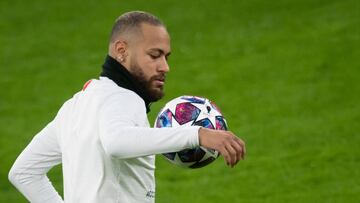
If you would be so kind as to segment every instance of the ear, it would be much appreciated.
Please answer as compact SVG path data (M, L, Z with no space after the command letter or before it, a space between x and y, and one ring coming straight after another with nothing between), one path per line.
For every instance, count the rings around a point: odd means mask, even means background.
M128 54L128 43L127 45L126 41L121 40L117 40L114 44L114 48L115 54L116 59L121 63L125 62L126 60L126 58Z

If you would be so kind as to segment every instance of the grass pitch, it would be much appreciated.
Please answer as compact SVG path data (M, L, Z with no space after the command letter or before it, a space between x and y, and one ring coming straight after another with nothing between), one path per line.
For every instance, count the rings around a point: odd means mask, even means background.
M54 117L62 103L80 89L89 78L97 77L107 51L107 39L114 20L121 13L131 10L146 10L158 16L167 24L172 40L172 55L170 59L171 70L167 81L166 96L162 101L153 105L149 116L151 123L163 104L175 97L186 94L204 96L216 102L228 120L230 129L247 142L248 157L234 169L227 168L221 158L211 165L199 170L187 170L171 165L159 155L157 161L157 187L156 202L251 202L317 202L360 202L360 138L359 134L360 128L360 65L358 57L360 53L360 6L357 0L329 1L316 0L272 1L261 0L245 1L126 1L36 1L2 0L0 4L0 152L0 202L19 203L27 201L7 181L7 172L17 156L37 132ZM50 177L57 189L62 192L61 166L50 171Z

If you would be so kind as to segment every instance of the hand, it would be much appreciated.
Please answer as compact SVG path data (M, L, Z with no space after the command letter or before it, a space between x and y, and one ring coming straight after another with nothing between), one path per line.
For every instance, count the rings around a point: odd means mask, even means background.
M199 130L199 140L200 146L216 150L224 157L225 161L228 166L233 167L237 164L240 159L244 159L246 152L245 145L244 141L239 138L229 131L218 130L214 130L206 128L201 127Z

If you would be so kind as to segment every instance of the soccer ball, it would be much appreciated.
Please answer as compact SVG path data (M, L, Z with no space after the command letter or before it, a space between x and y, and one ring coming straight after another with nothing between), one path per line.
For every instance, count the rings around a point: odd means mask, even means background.
M218 107L211 101L205 98L193 96L182 96L172 100L165 105L156 118L155 125L156 128L188 126L201 126L207 128L219 130L227 130L227 123ZM187 168L201 168L211 163L219 156L219 152L212 149L208 149L200 146L192 149L186 149L178 152L174 152L163 154L170 162L176 165Z

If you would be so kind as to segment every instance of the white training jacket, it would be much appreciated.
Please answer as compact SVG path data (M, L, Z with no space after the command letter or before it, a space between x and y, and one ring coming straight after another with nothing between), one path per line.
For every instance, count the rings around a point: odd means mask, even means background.
M9 174L9 179L22 194L30 201L36 203L118 203L154 202L155 196L155 185L154 172L155 154L182 150L182 149L195 147L199 145L198 134L199 127L162 128L160 129L150 128L146 113L144 101L136 93L118 86L111 80L101 76L99 80L93 79L84 90L79 92L72 98L65 102L54 119L42 131L37 134L16 160ZM64 201L57 193L46 175L51 168L62 162L64 186Z

